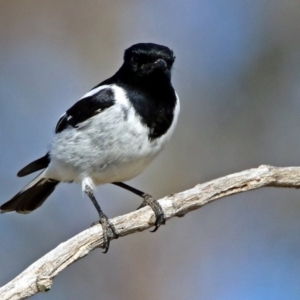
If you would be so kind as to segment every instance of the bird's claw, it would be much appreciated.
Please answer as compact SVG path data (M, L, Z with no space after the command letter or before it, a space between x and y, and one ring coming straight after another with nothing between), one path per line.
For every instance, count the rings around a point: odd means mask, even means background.
M154 232L162 225L164 225L166 220L165 215L161 206L158 201L154 199L151 195L147 194L144 194L143 197L144 200L138 209L145 207L145 206L149 205L154 212L155 214L155 220L154 229L150 232Z
M107 253L109 249L110 243L110 242L113 238L116 239L119 237L119 236L115 227L107 217L107 216L103 214L98 221L95 222L91 225L94 226L98 224L101 224L103 232L103 244L102 249L103 247L104 251L103 253Z
M165 221L166 221L164 213L161 213L163 214L159 214L157 217L156 215L155 228L149 232L153 232L157 231L157 230L160 226L161 225L165 225Z

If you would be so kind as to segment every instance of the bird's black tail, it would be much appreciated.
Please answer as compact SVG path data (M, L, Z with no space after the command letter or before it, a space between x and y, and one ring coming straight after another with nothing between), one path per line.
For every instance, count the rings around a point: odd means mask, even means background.
M36 209L43 204L43 203L47 198L54 190L59 181L54 180L43 177L43 172L40 174L23 189L10 200L2 205L0 207L1 213L10 212L15 211L19 213L26 214Z
M49 165L50 161L50 155L48 152L46 155L30 163L20 170L17 174L18 177L22 177L37 171L43 169L44 169Z

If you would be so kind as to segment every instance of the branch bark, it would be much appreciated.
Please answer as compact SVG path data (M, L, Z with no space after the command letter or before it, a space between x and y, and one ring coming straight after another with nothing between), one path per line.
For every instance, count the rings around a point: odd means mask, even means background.
M167 218L180 217L191 211L195 210L212 201L235 194L264 187L283 187L300 188L300 167L286 167L282 168L263 165L257 168L247 170L237 173L228 175L202 184L198 184L193 188L179 193L167 196L159 200ZM99 224L80 233L63 243L35 262L19 275L0 289L0 299L4 300L11 299L25 299L39 292L43 292L47 291L51 288L53 279L63 270L68 266L83 257L96 248L101 247L103 242L102 235L102 229ZM154 213L148 206L137 211L111 219L120 236L125 236L140 231L145 230L154 225Z

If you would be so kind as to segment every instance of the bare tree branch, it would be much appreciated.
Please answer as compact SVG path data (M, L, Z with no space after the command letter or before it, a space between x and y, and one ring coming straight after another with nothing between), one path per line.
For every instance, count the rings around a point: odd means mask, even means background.
M244 192L263 187L287 187L300 188L300 167L288 167L282 168L263 165L255 169L251 169L219 178L203 184L198 184L194 188L172 195L163 198L159 200L168 220L174 216L180 217L214 200L238 193ZM34 263L14 279L4 286L0 288L0 299L4 300L9 299L25 299L41 291L48 291L51 287L53 278L69 265L83 257L96 248L102 246L102 229L99 224L80 233L74 237L63 243ZM137 211L111 219L121 237L138 231L142 231L153 226L154 216L153 212L148 206Z

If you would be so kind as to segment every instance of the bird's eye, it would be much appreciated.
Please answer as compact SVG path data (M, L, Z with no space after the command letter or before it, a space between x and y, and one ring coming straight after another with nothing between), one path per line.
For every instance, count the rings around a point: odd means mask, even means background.
M131 60L132 64L137 65L138 63L138 57L136 56L132 56Z

